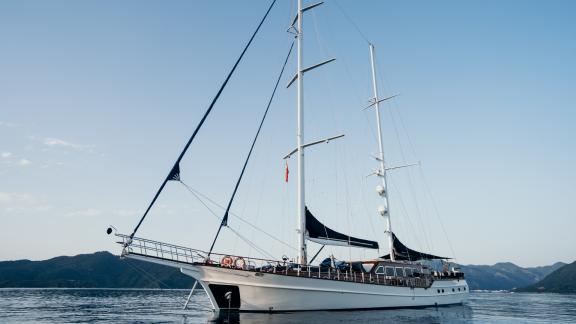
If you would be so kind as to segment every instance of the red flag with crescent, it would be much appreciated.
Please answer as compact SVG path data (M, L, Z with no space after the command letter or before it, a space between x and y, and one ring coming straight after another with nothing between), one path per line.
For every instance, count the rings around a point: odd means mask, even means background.
M289 170L287 161L286 160L285 175L285 182L288 182L289 176Z

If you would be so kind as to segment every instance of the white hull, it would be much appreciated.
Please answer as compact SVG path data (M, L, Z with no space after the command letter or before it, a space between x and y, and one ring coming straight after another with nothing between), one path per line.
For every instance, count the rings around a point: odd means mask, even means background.
M209 285L225 285L238 287L239 299L239 311L263 312L362 309L397 308L439 306L464 303L468 296L468 287L465 280L435 280L430 288L417 288L390 286L289 276L279 274L261 273L209 266L197 266L133 255L129 257L158 263L180 268L183 273L196 279L203 286L211 301L215 310L226 309L227 305L222 303L222 297L215 296Z

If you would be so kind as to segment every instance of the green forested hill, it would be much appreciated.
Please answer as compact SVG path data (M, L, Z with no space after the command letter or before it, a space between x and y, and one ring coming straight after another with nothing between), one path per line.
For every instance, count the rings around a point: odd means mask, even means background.
M551 273L542 280L534 284L528 286L517 291L527 292L570 293L576 293L576 261L562 267Z
M471 290L510 290L527 286L537 282L542 279L555 270L565 265L565 263L559 262L552 265L546 266L524 268L509 262L504 262L491 265L462 265L460 266L465 275L467 281Z
M16 261L6 261L0 262L0 287L64 287L99 288L190 288L193 283L193 279L180 273L178 269L170 268L165 266L128 259L122 259L107 252L99 252L92 254L84 254L70 257L63 256L41 261L20 260Z

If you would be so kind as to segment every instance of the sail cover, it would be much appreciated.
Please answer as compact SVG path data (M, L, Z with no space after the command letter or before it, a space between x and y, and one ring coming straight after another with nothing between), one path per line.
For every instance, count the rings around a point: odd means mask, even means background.
M314 217L306 206L306 220L307 238L311 241L321 244L329 245L346 246L360 247L374 249L379 249L378 242L361 239L346 235L335 231L327 227Z
M393 248L395 260L401 260L414 261L421 260L444 259L449 259L446 257L442 257L420 252L409 248L402 243L396 236L393 232L392 234L393 240ZM380 258L386 259L390 259L390 254L385 255Z

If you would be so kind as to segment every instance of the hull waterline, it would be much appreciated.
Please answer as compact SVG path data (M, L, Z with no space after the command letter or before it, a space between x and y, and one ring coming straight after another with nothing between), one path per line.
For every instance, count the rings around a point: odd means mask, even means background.
M342 310L408 308L444 306L464 303L468 296L468 287L465 279L441 280L435 280L429 288L382 285L325 279L289 276L278 274L255 272L204 265L193 265L177 262L155 259L145 256L130 255L129 257L179 268L182 273L198 280L208 295L215 311L230 309L249 312L315 311L322 310Z

